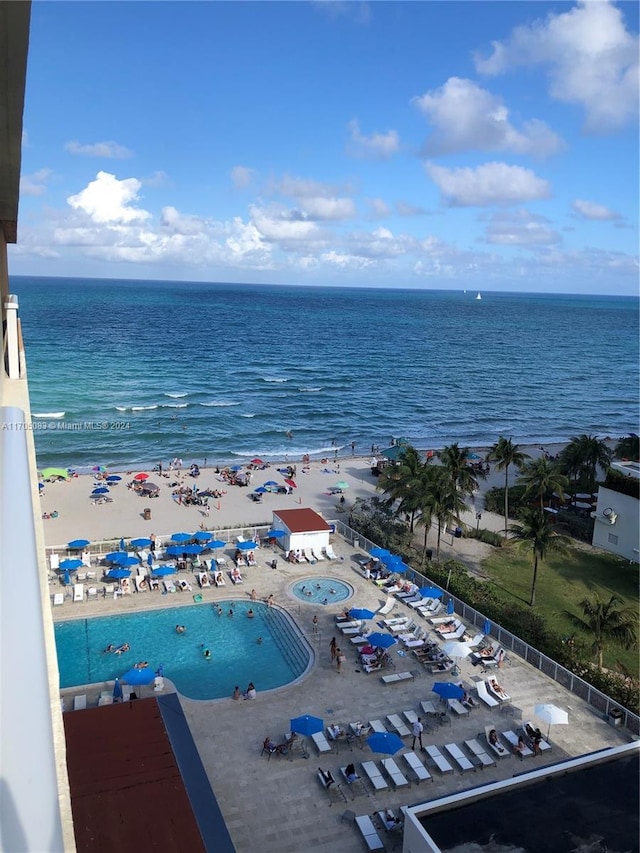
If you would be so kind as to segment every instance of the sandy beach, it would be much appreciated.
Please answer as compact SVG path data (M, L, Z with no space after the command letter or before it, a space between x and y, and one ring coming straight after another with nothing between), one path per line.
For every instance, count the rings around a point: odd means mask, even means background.
M197 480L184 471L161 476L147 469L135 469L123 474L120 483L109 491L112 502L94 505L89 498L97 480L92 475L81 475L65 481L46 483L40 498L42 514L57 513L57 517L43 520L47 548L63 548L72 539L85 538L93 542L147 536L151 533L164 537L178 531L191 532L271 523L272 511L303 506L312 507L329 519L340 511L339 494L332 494L330 489L342 480L349 485L344 492L346 510L359 498L367 498L376 494L377 479L371 473L371 456L361 457L341 457L336 461L312 461L305 467L300 460L272 464L266 469L252 471L252 481L248 487L228 486L212 466L202 470ZM493 468L468 503L469 509L462 519L467 525L476 525L476 511L483 512L481 526L495 530L503 530L503 517L484 512L484 495L491 487L504 485L504 472ZM172 495L176 483L191 489L195 484L201 492L208 489L224 492L221 498L209 498L209 515L201 507L179 505ZM265 493L260 503L253 502L249 497L257 487L270 480L284 487L286 475L278 470L297 465L296 486L290 494ZM157 498L141 497L126 486L137 473L148 473L150 479L161 487ZM522 448L534 459L543 452L539 446ZM562 449L562 445L549 445L544 448L554 456ZM509 469L510 484L516 480L517 471ZM144 520L145 508L150 510L151 519ZM486 448L475 451L484 456ZM474 540L467 540L469 548Z

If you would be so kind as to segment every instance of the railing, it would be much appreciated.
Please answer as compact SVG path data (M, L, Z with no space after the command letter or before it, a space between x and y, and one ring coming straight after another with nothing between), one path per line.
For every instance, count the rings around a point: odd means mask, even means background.
M512 652L602 713L607 719L613 710L615 715L622 714L622 723L628 730L636 735L640 734L640 716L622 707L618 703L584 680L507 630L490 621L492 629L491 633L505 650ZM488 618L468 604L447 592L454 605L455 613L481 630ZM368 552L376 545L356 532L341 521L336 521L336 530L348 543ZM406 575L421 586L426 585L440 587L427 576L413 569Z

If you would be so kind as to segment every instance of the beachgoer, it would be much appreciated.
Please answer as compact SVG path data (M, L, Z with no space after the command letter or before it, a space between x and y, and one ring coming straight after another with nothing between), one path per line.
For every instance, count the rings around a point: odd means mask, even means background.
M250 608L247 612L247 617L250 618L254 618L254 613L253 609Z
M524 752L526 745L522 736L519 736L517 743L514 746L514 753L518 755L523 761L524 758Z
M268 597L266 602L269 607L273 606L275 602L274 595L270 594Z
M113 644L109 644L103 651L103 655L105 653L111 653L115 651L115 647Z
M401 828L402 822L400 818L388 810L385 814L385 826L388 831L393 831L397 830Z
M177 634L182 634L186 632L186 627L183 625L176 625L175 629Z
M233 617L234 613L232 608L230 608L228 612L228 616Z
M252 601L256 601L257 599L257 593L255 589L252 589L250 595L250 597Z
M333 637L330 643L330 650L331 662L333 663L335 659L336 655L337 645L336 641L336 637Z
M354 764L351 763L346 766L345 771L345 776L348 784L352 784L355 781L360 778L356 773Z
M203 651L203 655L205 659L210 660L211 660L211 651L207 648L206 647Z
M335 783L335 780L330 771L324 771L320 768L317 769L321 775L322 781L326 788L329 788L330 785Z
M148 662L146 661L140 661L140 662L135 663L133 668L138 669L142 669L148 667Z
M233 692L232 697L233 700L238 700L240 699L242 694L241 693L239 686L236 685Z
M317 614L314 614L312 621L312 626L313 633L317 633L318 631L318 618Z
M244 694L244 699L247 700L255 699L257 694L256 688L251 681L248 685L247 689Z
M498 668L502 668L505 656L505 654L504 649L500 649L496 659Z
M122 645L114 651L114 654L119 655L123 653L128 652L130 649L130 645L127 643L125 643Z
M257 638L256 642L259 646L260 645L263 643L263 637L261 636Z
M417 738L421 749L423 749L422 739L422 735L424 727L419 716L414 722L412 726L412 734L413 738L412 745L412 750L414 749L416 740Z
M497 746L498 745L498 741L497 734L495 729L492 729L489 733L489 743L493 745L493 746Z
M336 664L337 672L340 673L342 664L346 661L346 657L342 652L340 648L336 648Z

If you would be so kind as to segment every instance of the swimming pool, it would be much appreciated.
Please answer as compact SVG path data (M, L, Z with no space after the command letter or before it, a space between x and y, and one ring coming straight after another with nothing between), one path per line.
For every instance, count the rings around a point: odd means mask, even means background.
M346 583L335 578L310 576L292 584L291 591L294 596L304 602L312 604L331 604L346 600L354 593L352 587Z
M310 662L311 652L287 615L278 608L270 608L260 602L225 600L218 602L223 612L220 616L214 606L205 604L63 622L54 625L60 675L60 687L65 688L112 680L121 676L136 663L146 660L154 670L162 666L165 676L174 683L179 693L191 699L214 699L230 696L237 684L243 691L251 680L259 692L285 685L303 674ZM116 647L124 643L130 644L130 651L120 656L103 652L111 643ZM204 659L203 646L211 651L211 660ZM187 627L182 635L176 632L177 624ZM255 612L252 619L246 615L251 608ZM234 616L227 615L231 608Z

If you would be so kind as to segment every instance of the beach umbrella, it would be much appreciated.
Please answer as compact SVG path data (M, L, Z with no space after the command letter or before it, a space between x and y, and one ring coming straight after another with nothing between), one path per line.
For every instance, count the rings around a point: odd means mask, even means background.
M81 559L71 558L60 561L59 568L66 571L74 571L84 565Z
M225 541L216 539L209 542L209 548L213 549L217 549L223 547L227 544Z
M467 644L456 641L451 641L444 644L442 648L443 652L451 659L467 657L471 652L471 648Z
M251 464L258 465L260 465L264 464L263 460L262 460L259 458L255 458L251 460Z
M242 542L237 544L237 548L241 550L252 550L258 547L257 543L253 541Z
M165 553L170 556L180 556L185 553L186 545L172 545L167 547Z
M547 740L550 732L550 726L553 724L568 724L568 713L565 711L552 704L537 704L534 708L535 715L540 719L548 723Z
M155 672L150 666L137 668L135 667L127 671L122 677L129 685L146 685L152 682L155 678Z
M373 547L369 553L373 557L380 559L391 556L390 552L386 549L378 547Z
M451 682L435 682L431 690L442 698L449 699L461 699L464 695L464 690L457 685Z
M62 579L62 583L65 585L70 585L72 582L70 572L68 569L63 572Z
M264 484L265 487L272 486L276 486L279 484L275 481L269 480L271 481L266 481Z
M345 481L341 480L332 487L334 488L332 489L341 491L345 490L349 488L349 484Z
M278 529L273 529L266 532L266 537L270 539L275 539L283 537L287 534L285 531Z
M257 487L254 491L254 493L261 494L267 493L268 491L268 489L262 486L263 487Z
M112 483L116 483L121 481L122 477L118 475L108 475L106 479L107 482Z
M398 735L394 733L384 732L377 732L367 737L367 743L371 750L377 753L394 754L404 747L404 743Z
M119 568L125 568L131 566L136 566L140 564L140 560L137 556L126 554L126 556L122 556L118 558L115 562Z
M43 490L45 487L44 483L43 482L39 482L38 485L39 490Z
M118 562L119 559L122 559L128 555L126 551L122 550L123 551L119 551L111 552L105 555L104 559L109 562Z
M176 543L183 543L189 541L193 538L192 534L181 532L172 534L171 540Z
M121 683L119 678L116 678L114 684L113 692L113 696L114 700L122 699L123 694L122 689Z
M200 542L204 542L208 543L213 537L211 533L204 531L199 531L194 534L193 538Z
M43 479L49 479L52 477L58 477L67 480L69 477L69 472L65 469L52 467L44 469L40 472Z
M423 598L442 598L443 592L437 588L432 586L420 587L419 591Z
M67 544L67 548L71 550L81 550L90 544L90 541L85 539L77 539L72 541Z
M477 460L481 458L478 454L474 453L470 453L468 456L468 458L473 460Z
M236 472L242 470L242 465L238 464L231 466L230 470Z
M447 603L447 614L450 615L454 614L455 607L454 604L453 599L450 598Z
M403 574L411 568L399 558L386 563L386 564L390 571L395 572L393 573Z
M289 478L285 478L284 482L288 485L293 488L297 488L297 484L293 479Z
M93 466L92 471L95 472L99 473L103 473L107 470L105 466L101 465L96 465L98 466Z
M202 553L204 549L203 545L195 544L188 544L180 547L182 552L191 555L198 555Z
M97 496L109 493L109 488L105 486L95 488L91 493L91 496Z
M106 574L106 578L110 580L120 580L125 578L129 578L131 574L130 570L122 567L118 567L109 570Z
M368 609L364 608L351 608L349 611L349 616L354 619L359 620L366 620L374 618L375 614L374 612Z
M486 635L490 635L491 631L491 623L489 619L485 619L483 626L483 633Z
M136 481L141 482L146 480L149 478L149 474L145 473L139 473L134 476L134 481Z
M152 570L151 575L154 577L161 577L172 574L176 573L176 569L175 566L165 565Z
M153 552L149 552L147 555L147 564L150 568L153 564L154 558L154 556Z
M305 736L309 736L323 731L324 727L324 723L322 719L309 715L303 715L290 720L290 731Z
M374 632L367 637L367 640L370 645L375 648L380 648L387 649L396 643L395 638L389 634L385 634L380 632Z
M130 543L132 547L137 548L146 548L150 546L152 540L146 537L142 537L140 538L132 539Z
M121 538L119 545L119 550L122 552L126 552L125 542L124 538Z

